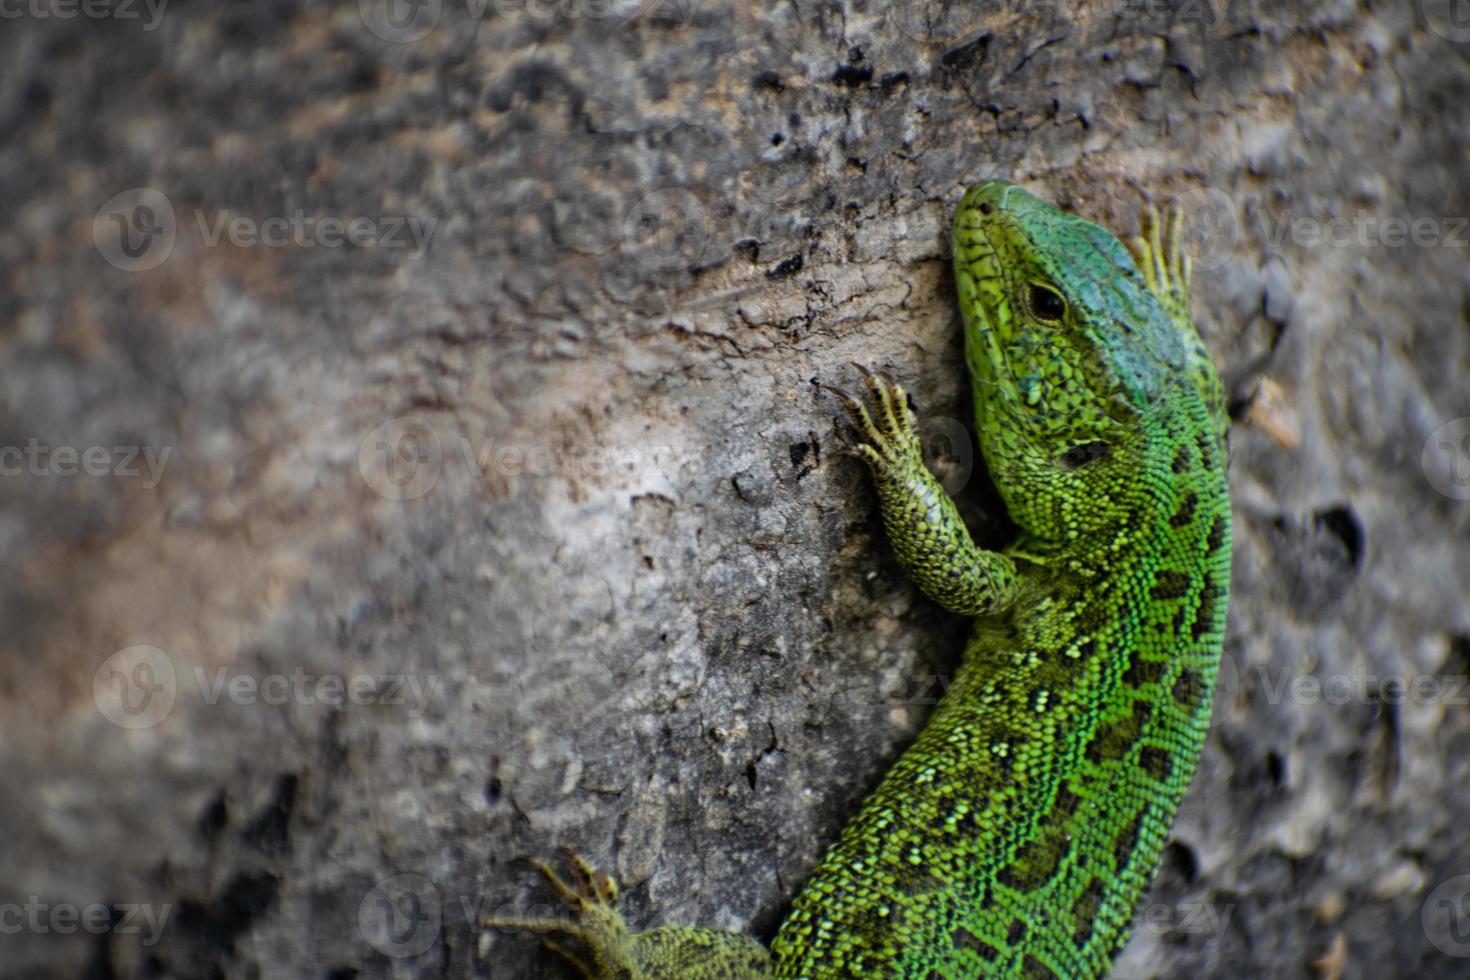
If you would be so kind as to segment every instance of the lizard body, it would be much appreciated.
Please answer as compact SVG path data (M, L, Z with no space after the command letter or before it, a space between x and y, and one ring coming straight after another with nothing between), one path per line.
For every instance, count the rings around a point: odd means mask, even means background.
M952 242L979 442L1020 537L1003 552L979 549L924 462L905 393L892 379L863 372L872 410L838 391L860 434L852 450L873 470L886 530L901 561L927 596L976 620L958 675L918 739L889 770L801 890L769 951L740 935L677 925L631 934L615 910L612 882L574 858L575 886L538 864L578 915L576 921L494 921L491 925L562 933L580 941L592 959L556 947L593 980L741 980L842 978L1101 977L1126 940L1134 906L1149 883L1175 812L1192 776L1208 723L1228 600L1230 541L1223 395L1218 376L1188 316L1188 264L1179 251L1179 225L1148 219L1131 255L1109 232L999 180L970 187L954 216Z

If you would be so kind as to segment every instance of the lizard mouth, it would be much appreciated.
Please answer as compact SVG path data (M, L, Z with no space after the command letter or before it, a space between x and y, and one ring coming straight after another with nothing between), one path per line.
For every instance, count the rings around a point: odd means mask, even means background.
M1011 398L1019 398L1015 370L1005 352L1015 338L1007 336L1015 327L1015 314L1007 305L1006 294L1009 288L1004 241L1016 222L1014 209L1031 196L1023 188L999 179L980 182L968 190L955 214L951 237L955 275L965 327L966 354L972 380L977 387L1000 388Z

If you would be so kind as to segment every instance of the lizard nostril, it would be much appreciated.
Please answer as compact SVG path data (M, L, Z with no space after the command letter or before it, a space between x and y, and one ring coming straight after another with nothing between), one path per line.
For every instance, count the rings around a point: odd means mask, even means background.
M982 202L978 205L978 209L982 215L990 215L993 209L991 204L988 202Z

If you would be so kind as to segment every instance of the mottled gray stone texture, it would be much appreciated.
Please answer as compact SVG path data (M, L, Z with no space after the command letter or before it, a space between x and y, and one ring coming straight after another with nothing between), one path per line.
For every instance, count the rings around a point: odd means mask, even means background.
M1135 232L1144 200L1183 207L1196 260L1195 314L1231 388L1236 584L1216 724L1117 977L1465 977L1470 962L1470 517L1470 34L1446 0L1411 3L1160 2L941 4L462 0L81 5L25 0L0 23L0 976L78 978L568 978L573 973L529 936L480 930L480 915L553 913L549 890L519 859L574 848L620 879L634 924L704 923L770 936L818 855L921 724L954 668L966 627L915 592L882 537L871 487L814 381L853 386L852 360L891 370L912 392L935 457L982 541L1003 544L1008 523L974 450L946 225L967 183L1004 176L1119 232Z

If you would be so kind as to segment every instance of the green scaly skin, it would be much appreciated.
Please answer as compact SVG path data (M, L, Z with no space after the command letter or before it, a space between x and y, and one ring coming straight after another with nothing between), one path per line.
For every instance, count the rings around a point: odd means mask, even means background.
M1177 220L1163 227L1151 213L1131 255L1112 234L1002 181L987 181L968 190L953 220L953 252L980 443L1019 536L1003 553L978 548L922 457L906 395L890 378L863 373L873 410L842 395L862 439L853 449L874 473L886 529L900 559L926 595L976 621L959 673L917 742L893 766L812 875L768 953L749 937L684 926L629 933L612 905L612 888L579 860L576 890L540 865L576 913L576 921L494 921L490 925L563 933L582 942L590 958L556 947L593 980L759 980L763 978L1101 977L1125 942L1134 908L1149 881L1205 738L1226 617L1230 555L1224 404L1220 380L1188 316L1188 263L1180 254Z

